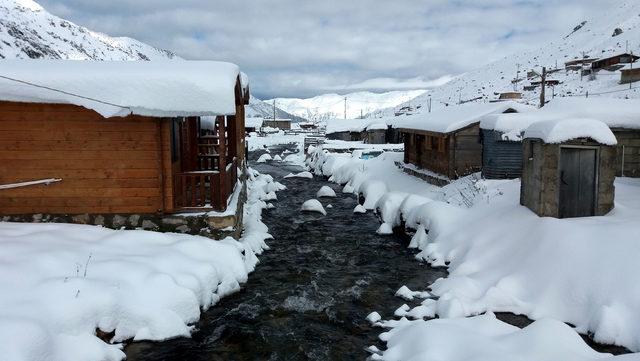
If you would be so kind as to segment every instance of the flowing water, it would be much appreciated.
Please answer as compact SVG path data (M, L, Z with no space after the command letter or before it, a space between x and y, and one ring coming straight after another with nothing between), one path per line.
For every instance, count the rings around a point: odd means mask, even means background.
M357 202L353 195L341 193L341 187L317 177L313 179L283 178L288 173L302 171L299 167L274 162L267 164L252 164L256 170L269 174L289 188L278 193L276 208L263 211L263 220L275 239L267 241L271 248L260 257L260 263L240 292L227 297L203 314L191 338L179 338L158 343L148 342L130 344L126 349L128 360L191 360L365 360L368 355L363 349L370 345L384 346L377 338L382 329L372 327L364 318L372 311L379 311L385 319L393 317L393 311L405 301L394 296L396 290L406 284L409 288L422 290L436 279L445 275L445 270L432 268L415 260L413 251L407 249L407 241L397 236L380 236L375 233L379 223L374 214L352 214ZM328 212L327 217L317 213L301 213L299 209L304 201L312 198L324 184L336 190L337 197L320 199ZM286 148L278 147L271 154L281 153ZM258 154L251 154L250 158L255 161Z

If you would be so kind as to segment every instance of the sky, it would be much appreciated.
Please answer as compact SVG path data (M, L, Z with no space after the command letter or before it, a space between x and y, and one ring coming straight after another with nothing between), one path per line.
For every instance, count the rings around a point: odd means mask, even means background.
M252 93L262 99L277 97L308 97L325 93L345 93L362 90L381 91L432 87L442 84L452 77L520 51L537 47L568 34L575 25L601 11L607 3L615 4L613 0L315 0L114 0L103 1L82 0L40 0L49 12L94 30L114 36L129 36L158 47L170 50L187 59L210 59L234 62L251 77Z

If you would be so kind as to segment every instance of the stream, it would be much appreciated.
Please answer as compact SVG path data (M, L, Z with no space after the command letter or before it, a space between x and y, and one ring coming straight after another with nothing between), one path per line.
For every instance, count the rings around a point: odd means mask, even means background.
M393 295L402 285L421 290L438 278L446 276L446 270L432 268L415 260L414 251L407 249L407 241L397 236L381 236L374 233L380 224L373 213L353 214L353 209L357 204L355 196L341 192L341 187L318 177L312 179L284 178L288 173L302 171L300 167L289 165L283 162L254 163L264 151L250 153L250 164L259 171L271 175L289 189L277 193L276 208L263 211L263 220L275 239L266 241L272 249L260 256L260 263L239 292L224 298L216 305L203 314L191 338L178 338L162 342L137 342L126 346L127 359L136 361L205 360L365 360L369 354L363 349L370 345L385 346L377 337L384 330L372 327L365 318L371 311L378 311L385 318L392 318L394 310L406 301ZM300 207L304 201L316 197L316 192L325 184L336 190L337 198L320 198L327 211L327 217L317 213L300 213ZM293 146L271 147L271 155L279 154Z

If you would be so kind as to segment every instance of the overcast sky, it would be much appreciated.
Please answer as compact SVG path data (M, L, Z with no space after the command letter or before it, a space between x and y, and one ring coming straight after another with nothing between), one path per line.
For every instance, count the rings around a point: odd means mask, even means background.
M614 3L614 0L385 0L370 1L360 0L227 0L41 0L41 4L54 14L95 30L115 36L129 36L156 46L170 50L187 59L212 59L230 61L239 65L251 78L253 94L264 99L278 96L305 97L328 92L344 93L362 89L378 91L411 88L422 88L440 84L448 78L521 50L538 46L567 34L576 24L603 9L603 3Z

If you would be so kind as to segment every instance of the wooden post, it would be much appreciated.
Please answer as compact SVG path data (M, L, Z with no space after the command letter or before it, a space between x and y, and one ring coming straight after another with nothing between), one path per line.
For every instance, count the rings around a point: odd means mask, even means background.
M227 140L225 122L226 121L225 116L218 116L217 119L218 126L219 146L218 152L219 152L219 169L222 180L225 178L226 168L227 146L226 144ZM224 181L220 181L219 183L219 187L220 201L222 205L225 201L226 203L227 195L227 190Z
M540 108L544 107L545 103L545 99L546 81L546 67L543 67L542 69L541 80L541 84L540 103Z

